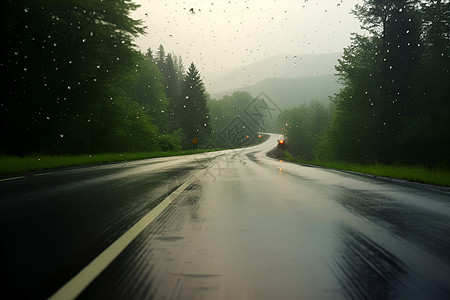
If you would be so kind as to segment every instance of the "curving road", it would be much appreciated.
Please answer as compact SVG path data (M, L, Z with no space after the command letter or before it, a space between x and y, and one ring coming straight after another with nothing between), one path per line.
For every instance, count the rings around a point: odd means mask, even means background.
M1 269L4 275L0 287L0 299L66 299L76 297L83 299L450 299L450 193L448 189L287 163L269 158L264 154L276 146L277 135L272 135L266 143L250 148L179 157L164 158L63 170L0 180Z

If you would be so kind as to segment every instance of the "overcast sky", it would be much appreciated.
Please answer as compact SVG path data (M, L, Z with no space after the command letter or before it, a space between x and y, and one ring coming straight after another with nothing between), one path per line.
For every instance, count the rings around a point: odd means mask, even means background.
M174 53L182 56L185 67L194 62L204 77L220 71L233 69L277 54L296 55L303 54L341 52L343 48L350 44L350 32L360 32L359 24L350 11L360 0L226 0L192 1L134 0L142 6L131 15L136 19L142 19L147 27L147 34L137 39L136 43L143 52L150 46L155 54L159 44L163 44L167 52Z

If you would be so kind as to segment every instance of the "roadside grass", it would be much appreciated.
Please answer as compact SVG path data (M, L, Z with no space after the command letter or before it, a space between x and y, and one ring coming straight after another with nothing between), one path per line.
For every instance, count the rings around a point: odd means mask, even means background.
M91 164L97 164L115 162L135 160L162 157L175 156L195 154L208 152L219 151L224 149L212 149L202 150L173 151L145 152L123 153L111 153L87 155L31 155L22 157L16 156L8 156L4 155L0 156L0 174L9 174L20 173L39 170L66 167L81 166Z
M376 163L376 164L365 165L353 163L341 162L306 161L299 160L286 152L282 155L284 160L289 161L306 164L316 165L335 169L351 171L361 173L400 179L429 184L450 187L450 170L442 166L436 166L432 168L419 165L413 165L409 166L405 165L385 165Z

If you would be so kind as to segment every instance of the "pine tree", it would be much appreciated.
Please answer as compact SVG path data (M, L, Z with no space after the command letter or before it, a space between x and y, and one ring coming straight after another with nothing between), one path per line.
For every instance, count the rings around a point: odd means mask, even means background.
M165 66L165 62L166 56L164 48L162 44L160 44L158 48L158 50L156 56L156 65L157 65L160 72L163 73L164 73Z
M189 147L193 138L197 138L200 145L207 145L207 139L211 131L209 121L209 111L207 105L207 99L203 82L202 82L200 74L195 65L191 63L184 80L181 96L181 105L180 109L181 115L181 127L185 136L184 147Z
M175 130L180 127L179 120L180 95L181 91L181 83L176 72L175 65L174 61L171 54L168 54L165 59L165 68L163 73L164 77L164 82L166 95L169 100L169 113L171 116L171 123L169 127Z
M152 62L154 61L153 52L150 47L149 47L146 52L145 55L145 56L151 60Z

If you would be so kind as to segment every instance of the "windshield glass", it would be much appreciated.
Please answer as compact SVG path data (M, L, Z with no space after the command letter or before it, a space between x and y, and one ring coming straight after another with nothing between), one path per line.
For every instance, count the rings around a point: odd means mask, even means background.
M70 298L240 299L330 299L363 298L386 299L407 297L449 299L449 239L450 135L450 1L444 0L90 0L3 0L0 5L1 22L0 157L0 204L1 264L8 278L0 283L0 299Z

